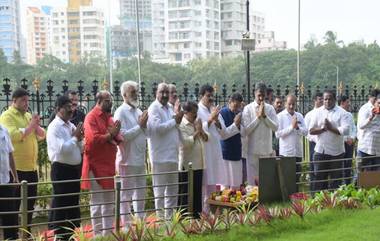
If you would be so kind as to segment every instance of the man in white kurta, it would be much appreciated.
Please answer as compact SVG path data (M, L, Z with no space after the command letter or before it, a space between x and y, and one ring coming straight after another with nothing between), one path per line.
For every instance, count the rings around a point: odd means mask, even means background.
M178 127L181 122L183 116L183 112L179 111L177 106L175 111L168 105L169 89L167 84L162 83L157 86L156 100L152 103L148 109L148 130L149 136L148 141L149 155L152 167L153 175L153 188L155 199L155 207L157 210L157 215L161 218L169 219L172 215L172 209L177 205L178 183L178 173L169 173L178 171L179 145L180 144ZM161 173L168 173L166 174L159 174Z
M227 168L222 156L222 151L220 143L222 136L222 132L225 131L225 127L220 123L219 111L220 111L219 107L214 107L214 88L207 84L201 87L200 92L201 99L198 105L199 106L198 113L198 117L203 123L204 130L209 134L209 138L205 145L205 156L204 185L205 189L203 198L204 202L204 206L203 207L204 211L208 211L208 206L206 201L212 192L216 191L216 185L221 185L225 186L228 182L227 177Z
M273 106L265 103L264 101L266 92L266 85L261 83L256 86L255 95L255 101L246 106L243 111L242 117L243 135L246 135L248 140L247 153L247 180L249 185L254 185L258 184L259 170L259 158L264 157L268 157L273 154L272 143L272 133L278 130L278 122L275 110Z
M132 81L127 81L122 84L120 89L124 102L116 111L113 118L120 121L121 125L120 133L125 140L119 144L116 159L116 168L121 178L121 218L123 223L126 224L131 221L131 200L133 204L133 210L138 217L143 218L145 203L142 199L145 199L146 189L144 188L139 188L146 186L146 177L141 175L146 174L145 160L146 156L146 132L148 116L147 111L142 112L137 106L138 104L138 86L136 82Z

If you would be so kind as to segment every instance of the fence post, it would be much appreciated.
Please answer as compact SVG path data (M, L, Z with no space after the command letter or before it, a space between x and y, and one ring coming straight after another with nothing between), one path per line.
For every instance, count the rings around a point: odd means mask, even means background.
M22 180L24 181L21 181L21 191L20 189L21 197L21 216L22 240L28 236L27 232L28 230L28 183L26 180Z
M190 215L193 215L194 209L193 197L194 197L193 189L194 183L194 172L192 166L192 162L189 162L188 167L188 202L188 213L189 211Z
M121 197L120 199L121 184L120 177L121 176L117 175L114 177L115 187L115 223L116 221L115 227L116 233L119 234L120 232L120 205Z

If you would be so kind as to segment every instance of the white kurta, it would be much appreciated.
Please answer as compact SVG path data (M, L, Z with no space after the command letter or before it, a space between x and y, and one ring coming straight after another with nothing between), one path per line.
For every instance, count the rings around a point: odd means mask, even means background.
M204 143L205 151L205 168L204 172L205 182L208 185L213 185L218 184L227 185L227 169L225 161L223 160L222 153L221 145L220 144L221 136L217 128L213 122L208 128L207 122L211 114L207 107L200 102L198 105L199 106L198 113L198 118L200 118L203 123L204 130L209 133L209 137L208 141Z

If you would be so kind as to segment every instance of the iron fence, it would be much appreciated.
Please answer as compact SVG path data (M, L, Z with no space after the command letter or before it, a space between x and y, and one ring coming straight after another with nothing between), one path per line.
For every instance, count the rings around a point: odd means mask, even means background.
M107 82L102 84L95 80L90 83L85 83L81 80L74 82L65 80L61 81L56 81L48 80L42 83L39 81L30 81L23 78L19 83L20 86L28 90L30 94L30 111L38 113L42 116L42 121L44 126L48 125L48 120L51 114L54 110L54 104L57 97L69 90L74 90L78 93L80 104L79 108L86 114L95 104L95 97L97 92L102 89L109 89ZM279 85L273 86L269 85L273 90L273 95L284 97L290 93L294 94L298 97L299 101L298 111L304 114L313 108L313 95L326 89L331 89L339 95L346 95L351 98L352 108L352 112L357 112L362 104L368 102L368 95L374 87L370 86L343 86L342 83L339 87L333 86L306 86L302 84L299 86ZM253 93L247 93L247 87L244 83L240 84L233 84L225 83L220 85L214 85L215 93L215 102L221 106L226 104L230 95L235 92L240 92L246 101L249 94L253 100ZM140 102L140 108L145 109L154 101L158 83L154 82L142 82L139 90ZM177 88L179 99L182 101L192 100L197 101L199 98L199 92L201 84L197 83L193 84L185 83ZM11 102L12 89L16 87L15 82L7 78L3 80L0 98L0 107L2 112L7 109ZM120 81L115 81L112 92L114 99L114 111L122 102L122 97L120 94ZM251 89L254 90L254 83Z
M193 212L193 171L190 164L188 171L179 171L145 174L109 177L93 178L77 180L51 181L47 181L35 183L29 183L24 180L20 183L2 184L0 186L11 186L15 188L20 188L20 197L6 197L0 198L0 201L12 201L21 200L20 210L15 211L0 212L0 216L11 214L19 215L19 224L14 226L0 226L0 230L4 229L15 228L19 230L21 240L34 240L32 235L43 235L41 229L45 234L44 238L54 238L54 232L48 233L48 225L59 224L63 222L79 222L83 224L93 219L112 217L114 221L114 227L105 229L117 233L121 232L122 227L129 224L122 224L121 220L121 216L126 215L136 215L138 212L134 210L127 212L121 208L121 204L127 202L141 201L150 202L159 199L171 197L187 197L187 203L178 203L173 207L163 209L179 210L186 209L190 216ZM28 186L33 185L41 186L46 185L52 186L53 184L74 182L99 180L100 179L114 179L114 189L97 191L93 190L75 193L55 194L51 193L47 194L37 194L37 196L28 196ZM182 174L188 176L188 181L178 181L170 184L156 185L147 182L147 185L135 188L122 188L121 183L122 179L138 177L151 178L156 175L169 175L171 174L178 175ZM144 198L127 200L122 200L121 191L131 191L137 189L144 189L152 191L153 188L161 186L180 186L186 185L187 191L183 193L178 193L172 196L168 195L161 196L147 195ZM34 199L39 201L46 200L50 200L50 202L44 201L50 204L53 197L64 197L78 195L84 199L77 206L51 207L49 204L45 207L38 206L33 210L28 210L28 200ZM47 219L48 213L53 211L62 210L68 210L74 208L80 208L81 212L81 216L75 219L52 221ZM99 205L114 205L114 214L110 215L103 215L92 217L88 214L90 207ZM114 194L115 198L112 202L107 202L92 204L88 202L89 196L98 193L110 193ZM155 212L162 211L151 207L152 205L146 205L144 211L138 211L146 216ZM28 216L31 212L34 217L32 223L28 223ZM82 231L85 232L92 232L93 229ZM38 219L35 217L41 217Z

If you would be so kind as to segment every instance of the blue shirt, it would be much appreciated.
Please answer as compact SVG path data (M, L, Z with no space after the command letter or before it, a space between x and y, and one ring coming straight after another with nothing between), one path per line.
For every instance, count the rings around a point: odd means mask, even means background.
M225 160L234 161L240 161L242 157L242 148L241 137L240 133L239 133L225 140L220 141L221 143L223 159ZM239 113L235 113L231 111L228 107L225 107L221 109L220 114L225 122L225 126L228 127L234 123L234 120L235 116Z

